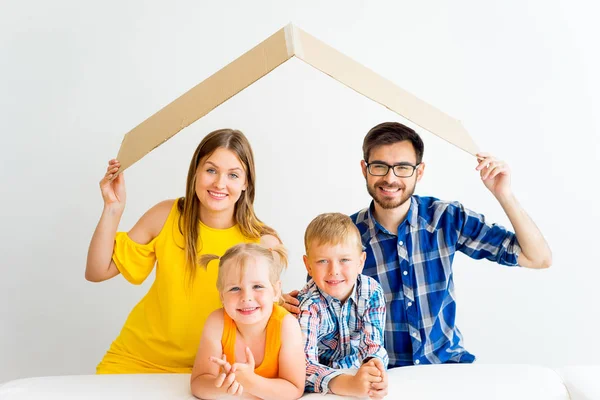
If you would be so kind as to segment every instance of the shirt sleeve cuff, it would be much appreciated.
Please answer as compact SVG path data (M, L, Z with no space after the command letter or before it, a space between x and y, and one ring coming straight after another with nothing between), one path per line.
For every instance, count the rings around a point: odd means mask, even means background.
M338 376L343 374L343 370L334 370L329 373L323 377L321 378L320 383L316 386L319 388L319 392L324 395L328 393L329 393L329 385L332 379Z
M519 244L515 234L511 232L504 240L501 247L500 254L498 254L498 263L508 266L520 266L518 263L518 258L521 252L521 248Z

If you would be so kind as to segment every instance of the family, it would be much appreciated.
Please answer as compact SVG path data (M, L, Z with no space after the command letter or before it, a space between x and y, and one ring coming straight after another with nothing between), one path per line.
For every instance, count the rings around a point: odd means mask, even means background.
M146 212L128 232L116 232L127 200L123 173L114 177L121 164L112 159L100 184L104 207L89 247L85 276L88 281L101 282L120 274L132 284L141 284L156 267L156 277L148 292L132 310L121 331L97 367L97 373L191 373L191 393L206 400L228 395L265 399L298 399L305 391L380 399L388 392L387 369L409 365L447 363L472 363L476 358L463 347L462 335L455 323L456 310L452 265L457 250L475 259L487 259L503 265L545 269L551 265L552 254L541 232L518 202L511 189L509 166L486 152L477 154L476 170L511 222L514 232L486 221L485 216L467 209L461 204L413 194L425 171L423 141L413 129L396 122L384 122L371 129L364 138L361 168L372 203L352 216L336 213L318 214L306 228L304 262L309 279L304 287L283 295L280 274L288 265L287 253L276 231L262 222L254 213L255 167L251 146L241 131L223 128L207 135L194 152L188 172L185 197L159 203Z

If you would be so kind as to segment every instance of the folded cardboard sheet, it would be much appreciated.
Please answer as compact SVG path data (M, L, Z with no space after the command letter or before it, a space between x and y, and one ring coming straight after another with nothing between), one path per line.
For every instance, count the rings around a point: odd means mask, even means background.
M121 163L121 171L127 168L183 129L196 121L291 58L296 57L359 93L386 107L419 126L474 155L477 151L476 145L460 122L402 89L393 83L291 24L289 24L172 102L128 132L123 139L117 158Z

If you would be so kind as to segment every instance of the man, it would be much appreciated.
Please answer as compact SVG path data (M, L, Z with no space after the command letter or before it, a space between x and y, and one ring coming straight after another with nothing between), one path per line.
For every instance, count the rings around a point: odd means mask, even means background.
M379 281L386 296L387 315L385 337L385 346L389 356L389 367L452 362L471 363L476 358L463 348L462 336L455 324L456 309L452 270L452 264L455 252L459 251L475 259L485 258L503 265L545 269L551 265L551 251L540 231L517 201L510 187L510 170L506 164L485 153L477 154L478 163L477 168L483 182L499 202L513 226L515 234L500 226L485 223L484 216L464 208L460 203L443 201L430 197L421 197L413 194L417 184L423 177L425 166L422 160L425 145L415 131L399 123L387 122L373 127L364 138L362 168L368 191L373 199L371 205L350 217L359 229L367 256L363 273ZM286 308L292 312L297 311L293 292L286 296Z

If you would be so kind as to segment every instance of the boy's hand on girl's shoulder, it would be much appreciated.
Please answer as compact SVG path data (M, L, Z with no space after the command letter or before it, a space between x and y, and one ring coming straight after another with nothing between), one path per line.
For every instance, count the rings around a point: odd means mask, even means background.
M388 375L384 365L382 361L378 358L374 358L365 364L370 364L376 367L379 371L381 375L382 380L379 382L375 382L371 384L371 389L368 394L370 399L383 399L388 393Z
M285 309L296 317L297 317L300 312L298 299L297 299L299 292L298 290L294 290L290 292L290 293L282 295L284 302L284 304L282 305Z

